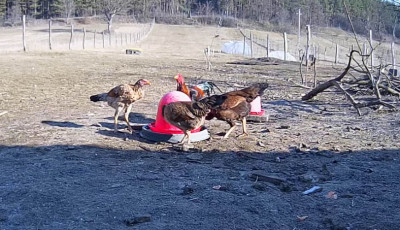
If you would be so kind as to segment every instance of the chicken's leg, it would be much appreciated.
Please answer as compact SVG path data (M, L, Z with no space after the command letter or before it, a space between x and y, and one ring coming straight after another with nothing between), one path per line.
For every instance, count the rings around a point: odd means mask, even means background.
M122 107L117 107L115 111L114 118L114 132L118 132L118 119L119 115L123 109Z
M224 138L228 138L228 137L233 130L235 129L236 125L234 121L228 121L228 122L231 127L226 133L224 136Z
M246 135L246 136L248 135L247 128L247 124L246 117L244 117L241 122L242 122L242 126L243 132L240 136L239 134L239 137Z
M188 133L184 132L184 136L179 144L184 144L185 139L186 141L187 134Z
M129 115L131 111L132 105L133 104L129 105L125 112L124 117L124 118L126 122L128 127L128 131L131 133L133 133L134 132L132 127L131 126L129 122Z
M186 131L186 135L188 140L187 143L189 146L191 142L190 141L190 137L191 131Z

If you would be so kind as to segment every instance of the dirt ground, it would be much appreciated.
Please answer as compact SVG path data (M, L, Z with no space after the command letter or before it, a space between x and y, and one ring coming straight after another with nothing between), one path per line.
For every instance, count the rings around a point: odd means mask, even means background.
M218 29L211 27L177 26L156 25L148 37L139 44L132 45L143 49L142 55L125 55L122 48L90 51L9 53L0 57L2 72L0 86L0 229L240 229L400 229L400 194L399 133L400 118L398 113L362 109L363 116L359 116L343 96L334 91L328 91L310 102L301 102L300 97L309 90L298 87L286 80L299 81L298 64L281 62L274 60L253 65L229 64L246 58L217 53L212 59L213 71L207 72L203 51L212 41L215 47L240 35L235 29ZM113 109L102 103L91 103L88 96L106 91L119 84L146 78L153 83L147 89L145 98L135 104L129 120L137 127L155 121L159 99L166 93L175 89L174 75L180 72L190 84L202 80L212 80L225 91L249 85L254 82L268 81L270 85L262 99L264 108L269 117L267 123L249 123L250 136L236 139L241 130L240 126L227 141L220 138L229 127L226 123L214 120L206 123L212 139L194 144L195 148L184 153L170 143L154 143L141 138L137 132L131 135L124 131L126 125L120 120L120 133L113 133ZM318 65L319 80L335 77L343 66ZM318 185L321 190L307 195L302 192ZM217 31L219 37L213 40ZM398 106L398 100L392 100Z

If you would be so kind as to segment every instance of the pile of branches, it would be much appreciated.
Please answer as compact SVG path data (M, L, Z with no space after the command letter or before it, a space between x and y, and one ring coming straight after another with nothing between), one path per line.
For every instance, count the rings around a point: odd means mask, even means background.
M350 53L348 63L344 71L337 77L319 85L302 97L303 102L311 99L320 93L331 87L335 87L346 96L346 97L352 104L357 111L359 115L361 115L360 108L376 106L379 106L379 109L386 107L392 110L397 110L396 107L389 102L384 101L383 96L391 96L389 95L400 97L400 79L393 76L393 74L387 74L386 72L387 65L380 64L380 65L373 68L367 65L367 61L370 57L370 55L362 55L360 51L356 50L352 50ZM364 102L360 102L352 96L360 92L366 92L373 96L371 100ZM358 55L360 58L356 58L355 55ZM356 60L362 58L361 61ZM348 76L348 78L344 77Z

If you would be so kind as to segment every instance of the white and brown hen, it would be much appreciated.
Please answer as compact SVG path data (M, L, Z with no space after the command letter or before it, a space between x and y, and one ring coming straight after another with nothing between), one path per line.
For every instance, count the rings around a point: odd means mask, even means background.
M143 98L144 94L143 85L150 85L149 81L145 79L140 79L134 84L124 84L116 86L107 93L103 93L95 95L90 96L90 100L94 102L103 101L107 102L109 106L113 107L115 109L114 120L114 131L117 132L118 130L118 117L123 110L124 114L124 118L128 126L128 130L133 133L133 130L129 122L129 115L131 111L133 103Z

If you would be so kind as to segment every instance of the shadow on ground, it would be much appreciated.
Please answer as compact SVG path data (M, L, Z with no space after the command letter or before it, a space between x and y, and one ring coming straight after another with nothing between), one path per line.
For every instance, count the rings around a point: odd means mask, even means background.
M0 229L125 229L128 220L141 217L149 222L137 223L136 229L326 229L400 229L399 184L400 169L398 150L351 152L310 151L306 152L296 151L289 153L270 152L266 153L213 151L200 153L195 151L184 153L175 151L171 148L155 152L143 150L124 150L82 145L54 145L37 147L21 146L0 146ZM322 190L308 195L301 193L314 186L320 186Z
M53 121L45 120L40 123L46 124L52 126L62 127L73 128L80 128L84 127L84 125L80 125L72 122L58 121Z

